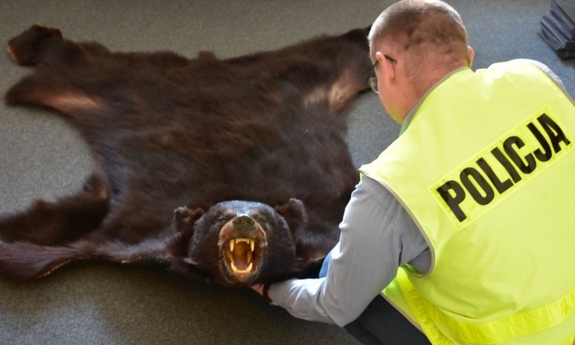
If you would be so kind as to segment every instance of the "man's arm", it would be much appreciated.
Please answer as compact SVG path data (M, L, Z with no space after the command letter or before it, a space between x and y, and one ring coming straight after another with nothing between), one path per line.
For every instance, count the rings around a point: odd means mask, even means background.
M374 180L364 177L355 190L345 211L342 223L340 241L333 249L328 273L326 278L298 280L294 279L272 285L269 290L269 296L274 303L285 308L293 316L307 320L333 323L343 326L356 319L373 299L395 276L399 266L421 255L429 257L428 246L422 235L403 208L391 194ZM429 259L422 261L429 265Z

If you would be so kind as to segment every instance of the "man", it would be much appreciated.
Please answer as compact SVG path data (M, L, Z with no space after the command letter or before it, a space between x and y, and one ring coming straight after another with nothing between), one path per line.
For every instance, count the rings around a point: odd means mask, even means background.
M575 337L575 267L572 254L575 241L575 184L571 179L575 170L575 106L555 76L545 66L530 60L515 60L473 72L470 68L474 52L467 44L467 34L458 12L444 2L429 0L404 0L391 5L376 20L368 37L374 69L370 82L389 115L402 125L402 135L373 162L361 168L362 178L351 198L341 224L341 238L326 260L327 274L319 279L293 280L254 289L298 318L333 323L344 327L364 344L573 344Z

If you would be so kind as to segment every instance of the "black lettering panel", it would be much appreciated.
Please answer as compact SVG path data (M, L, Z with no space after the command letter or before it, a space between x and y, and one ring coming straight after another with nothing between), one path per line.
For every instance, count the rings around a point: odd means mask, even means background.
M464 168L460 175L461 182L466 189L476 202L482 205L486 205L494 199L495 194L491 186L483 176L480 172L473 168ZM482 190L482 193L476 187L477 184ZM475 180L476 184L472 183L472 179Z
M524 156L524 161L519 155L517 149L521 149L525 144L522 139L516 136L511 136L504 141L504 149L507 154L513 162L523 173L528 174L532 173L536 168L536 161L532 154L530 153ZM514 146L517 148L516 150Z
M459 204L465 199L465 192L459 183L451 179L441 186L437 188L437 191L442 198L456 216L459 221L461 222L467 218L465 214L462 210Z

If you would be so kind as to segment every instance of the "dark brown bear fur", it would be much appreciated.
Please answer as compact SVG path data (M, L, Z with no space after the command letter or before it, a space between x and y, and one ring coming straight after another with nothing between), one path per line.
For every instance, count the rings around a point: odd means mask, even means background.
M34 71L11 88L5 98L8 105L28 104L53 108L78 128L93 151L97 166L82 190L52 202L38 200L27 210L17 213L0 215L0 275L8 279L24 280L41 277L68 262L82 260L105 260L120 263L155 261L194 279L207 279L226 285L247 285L302 275L338 241L338 224L358 177L345 142L345 109L357 93L367 88L366 81L370 66L365 29L357 29L340 36L323 36L279 50L223 60L210 53L201 54L194 60L169 52L137 53L112 52L98 43L77 43L63 38L59 30L35 25L8 42L8 52L19 65L34 67Z

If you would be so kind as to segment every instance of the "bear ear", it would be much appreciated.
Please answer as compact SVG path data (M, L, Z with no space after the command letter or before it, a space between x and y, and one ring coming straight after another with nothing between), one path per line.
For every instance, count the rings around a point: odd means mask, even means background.
M193 234L194 222L206 213L202 208L190 209L185 206L174 209L172 224L178 232L168 243L166 251L170 269L173 272L184 275L193 280L206 281L210 281L210 275L197 267L197 263L188 257L188 249L189 243Z
M179 247L177 251L180 255L185 256L187 253L188 244L193 234L194 226L195 221L205 214L205 211L201 208L197 208L193 210L190 209L185 206L175 209L174 212L172 222L173 226L179 233L178 239L177 243L180 243Z
M287 223L294 237L297 231L297 230L303 227L307 222L307 213L304 205L302 201L295 198L291 198L288 202L282 205L275 207L275 211L283 217Z
M192 210L185 206L175 209L172 222L174 226L179 232L183 233L190 232L190 235L193 228L194 222L206 213L202 208L197 208Z

